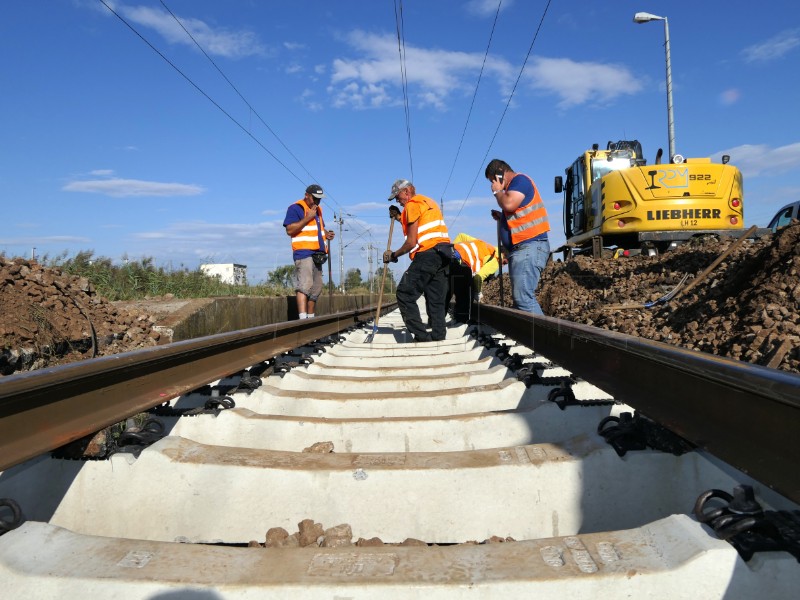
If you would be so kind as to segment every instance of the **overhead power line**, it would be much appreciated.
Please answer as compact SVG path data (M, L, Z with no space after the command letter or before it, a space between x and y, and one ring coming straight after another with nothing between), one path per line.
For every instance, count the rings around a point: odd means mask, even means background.
M410 114L408 91L408 83L406 65L403 12L402 0L395 0L394 4L399 56L400 60L401 74L401 82L403 93L404 103L405 119L407 138L411 177L411 181L414 181L411 133Z
M172 11L166 4L164 0L160 0L161 4L180 26L191 40L215 68L252 112L306 173L312 181L316 179L303 164L300 160L288 147L248 101L212 58L199 43L183 23Z
M248 108L252 112L306 173L312 181L319 181L305 166L302 162L289 148L271 127L267 123L253 106L243 95L217 64L205 50L177 16L172 11L166 4L164 0L160 0L162 5L172 17L181 27L187 35L197 47L238 95ZM341 213L344 209L332 195L328 190L326 193L327 196L339 209ZM363 225L359 224L366 232L371 234Z
M286 170L301 183L305 182L286 165L246 128L212 98L189 77L178 67L172 62L149 41L130 24L126 19L119 14L104 0L99 0L104 6L155 52L211 103L235 124Z
M148 40L121 15L114 10L105 0L99 0L102 4L178 73L249 137L253 140L279 164L304 186L308 184L272 152L250 131L228 112ZM264 120L205 51L164 2L160 2L170 15L175 19L201 51L250 109L304 170L312 180L316 179ZM326 192L327 197L333 201L342 212L343 209L330 193ZM371 232L362 224L355 221L358 226L371 236Z
M514 85L510 94L503 112L484 156L479 167L478 173L476 175L467 194L462 202L454 221L459 217L464 206L471 194L475 184L483 171L486 160L493 145L521 78L524 70L542 26L552 0L548 0L539 23L532 40Z
M502 0L499 0L483 61L472 98L464 127L454 160L443 191L440 198L440 208L444 214L444 197L452 177L460 152L463 143L474 105L480 83L487 59L502 3Z

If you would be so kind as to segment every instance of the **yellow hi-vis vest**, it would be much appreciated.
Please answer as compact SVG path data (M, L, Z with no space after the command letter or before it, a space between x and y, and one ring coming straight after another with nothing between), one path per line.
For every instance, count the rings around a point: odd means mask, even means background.
M496 251L495 247L478 239L474 239L467 241L454 243L454 248L459 254L463 263L470 267L473 275L478 274L486 263L493 259Z

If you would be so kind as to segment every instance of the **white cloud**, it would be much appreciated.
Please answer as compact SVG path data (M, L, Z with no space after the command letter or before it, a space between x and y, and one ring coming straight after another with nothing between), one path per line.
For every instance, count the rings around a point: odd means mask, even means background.
M314 99L314 92L309 89L305 89L299 97L300 102L308 109L316 112L323 109L322 104L315 100Z
M114 197L151 196L169 197L176 196L191 196L200 194L205 191L203 187L192 184L153 182L140 180L116 178L112 179L87 180L70 182L63 187L62 191L74 192L95 193Z
M499 0L469 0L465 5L466 10L470 13L480 16L493 16L497 11ZM513 0L502 0L501 11L505 10L513 4Z
M130 253L137 255L140 249L148 256L153 256L160 262L168 261L172 264L184 263L193 268L199 263L234 262L247 265L247 278L253 284L266 278L267 272L277 266L292 264L292 255L290 241L284 230L281 220L253 223L213 223L201 221L180 222L171 224L162 229L135 233L131 237Z
M301 65L294 63L286 67L285 72L288 74L292 74L300 72L304 70L304 69Z
M90 175L99 176L109 176L113 175L114 171L110 169L100 169L96 170L90 171Z
M393 105L399 102L402 79L396 38L390 34L378 35L355 30L347 36L348 43L363 54L363 58L355 59L336 58L332 64L331 87L335 106L352 106L356 108L371 108ZM471 88L474 84L473 75L477 74L483 62L484 54L421 48L405 44L405 60L407 81L412 102L443 108L448 95L455 90ZM489 70L507 70L507 63L501 60L495 60ZM463 79L466 75L470 76L469 83ZM388 92L391 86L392 95Z
M293 51L303 49L306 47L305 44L293 42L284 42L283 45L287 50Z
M396 37L390 34L380 35L355 30L347 38L348 43L363 55L360 59L337 58L332 61L331 83L328 89L335 107L376 108L399 105L402 101L400 65ZM523 75L532 88L557 97L559 107L563 109L587 103L609 102L621 96L636 94L642 90L642 84L626 67L612 63L578 62L563 58L531 57ZM475 79L484 61L484 53L471 53L417 47L406 44L406 70L410 100L416 106L429 106L445 110L450 95L457 92L467 92L473 89ZM497 82L497 93L502 101L506 100L519 69L502 58L493 57L484 66L484 77L493 77Z
M230 58L236 58L266 54L255 33L249 31L233 31L222 28L215 29L199 19L176 16L181 21L180 25L168 12L144 6L132 6L120 5L114 9L131 22L155 30L170 44L181 44L196 48L195 44L185 31L187 31L208 54Z
M590 102L608 102L622 95L633 95L642 90L642 84L625 66L590 62L578 62L564 58L538 58L534 57L525 69L532 87L560 97L559 108L567 108Z
M779 175L793 170L800 169L800 142L774 148L763 144L755 145L747 144L720 151L711 157L718 161L723 154L730 155L731 163L739 168L745 178L750 177Z
M388 206L391 204L387 201L385 202L363 202L347 206L347 211L350 213L359 213L357 214L365 213L372 210L384 210L388 221L389 212L388 214Z
M762 43L749 46L742 51L745 62L749 63L758 62L765 62L778 59L782 57L796 47L800 46L800 29L784 30Z
M268 221L259 223L229 224L211 223L200 221L182 222L174 223L164 230L137 233L133 237L141 239L168 239L174 242L181 241L196 242L225 240L235 247L237 241L246 240L257 240L278 233L285 238L286 252L290 252L289 239L285 233L280 221Z
M53 235L51 236L35 236L12 238L3 238L3 244L11 246L36 246L41 248L51 243L57 243L78 244L91 243L92 239L85 237L60 235Z

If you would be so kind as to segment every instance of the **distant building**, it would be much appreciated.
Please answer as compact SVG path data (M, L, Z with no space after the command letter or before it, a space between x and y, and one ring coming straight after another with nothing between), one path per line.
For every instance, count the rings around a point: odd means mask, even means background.
M246 265L231 263L225 264L204 264L200 265L201 271L207 275L219 277L220 281L223 283L235 285L247 285L246 272Z

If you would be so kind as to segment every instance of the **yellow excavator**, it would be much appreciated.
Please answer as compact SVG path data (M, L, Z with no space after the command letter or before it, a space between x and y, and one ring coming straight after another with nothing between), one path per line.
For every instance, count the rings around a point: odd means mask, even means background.
M582 154L565 170L567 178L555 177L555 192L564 194L563 214L566 243L562 248L566 256L591 250L593 256L600 258L610 248L657 253L696 236L712 234L734 236L743 229L743 185L740 170L729 163L729 156L722 156L722 163L712 163L709 158L686 158L676 155L670 164L661 164L661 149L657 153L655 165L647 165L638 140L609 142L603 151L597 144Z

